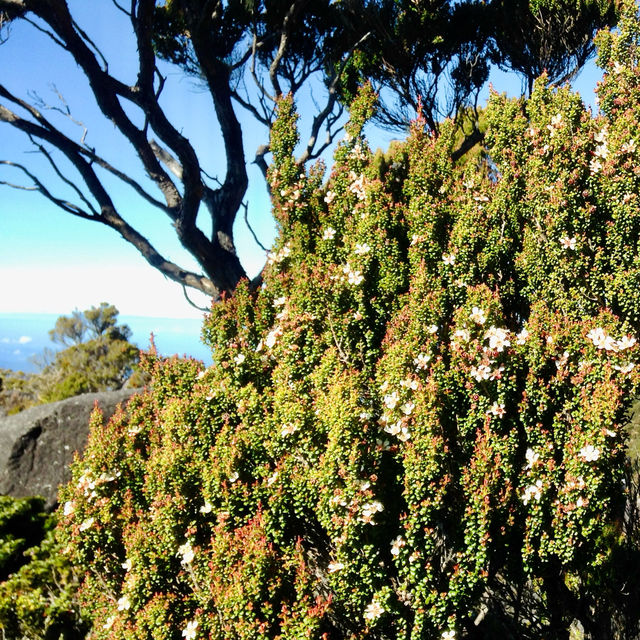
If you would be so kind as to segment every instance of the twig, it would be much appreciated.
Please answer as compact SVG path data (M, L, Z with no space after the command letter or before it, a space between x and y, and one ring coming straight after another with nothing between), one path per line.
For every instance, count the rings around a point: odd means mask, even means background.
M210 309L201 307L191 300L188 295L187 290L185 285L181 283L181 284L183 291L184 296L188 303L193 307L203 312L208 313L210 312Z
M253 229L250 224L248 220L248 203L244 201L241 205L244 209L244 219L247 226L252 235L254 240L259 247L267 253L268 253L268 249L261 243Z

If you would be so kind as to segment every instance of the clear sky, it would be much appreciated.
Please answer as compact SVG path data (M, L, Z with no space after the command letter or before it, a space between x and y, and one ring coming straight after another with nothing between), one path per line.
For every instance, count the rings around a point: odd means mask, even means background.
M75 308L84 309L103 301L115 304L122 314L164 317L200 317L200 313L187 303L180 286L166 279L146 263L139 253L109 228L64 213L37 194L0 186L0 312L68 313ZM86 141L125 170L139 175L139 168L117 132L93 105L86 81L71 59L33 27L18 23L12 30L9 39L0 46L1 82L20 97L34 91L47 103L60 105L58 94L69 104L74 118L87 125ZM214 175L224 155L208 95L192 80L185 79L177 70L168 70L165 109L199 151L206 170ZM106 0L70 0L77 19L109 59L110 71L126 82L134 83L135 47L128 34L126 19ZM151 209L124 188L116 187L116 201L126 219L143 233L167 257L187 267L197 268L178 244L167 216ZM251 224L267 247L276 235L264 182L255 165L249 165L250 189L247 195ZM48 170L34 154L25 139L5 124L0 122L0 160L8 159L41 168L45 176ZM236 226L237 249L248 273L254 276L264 263L264 252L254 243L240 214ZM268 140L266 131L244 116L247 158L251 158L257 145ZM589 104L598 73L592 64L579 78L577 86ZM519 80L495 73L492 79L497 88L518 92ZM8 168L0 168L0 179L24 183L22 176ZM85 129L66 120L66 128L79 142ZM370 136L377 144L384 146L392 136L380 134ZM197 299L202 306L209 306L206 298Z

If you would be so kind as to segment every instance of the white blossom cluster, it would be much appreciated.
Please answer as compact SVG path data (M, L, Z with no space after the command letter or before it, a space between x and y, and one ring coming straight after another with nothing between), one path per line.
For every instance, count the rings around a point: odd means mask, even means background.
M615 352L620 352L631 348L637 343L636 338L625 334L621 339L617 340L607 333L605 329L598 327L589 331L587 337L597 349Z
M286 243L279 251L272 251L267 254L267 260L269 265L277 264L283 262L290 254L291 250L290 243Z

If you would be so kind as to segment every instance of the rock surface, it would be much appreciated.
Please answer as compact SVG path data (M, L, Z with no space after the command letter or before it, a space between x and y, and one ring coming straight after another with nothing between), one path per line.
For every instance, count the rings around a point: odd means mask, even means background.
M73 459L74 452L83 450L87 442L89 417L97 403L107 419L111 417L120 403L125 403L138 389L125 389L117 391L85 394L50 404L33 407L18 414L0 419L0 494L22 497L37 495L45 497L47 509L52 509L56 505L58 487L70 479L69 465Z

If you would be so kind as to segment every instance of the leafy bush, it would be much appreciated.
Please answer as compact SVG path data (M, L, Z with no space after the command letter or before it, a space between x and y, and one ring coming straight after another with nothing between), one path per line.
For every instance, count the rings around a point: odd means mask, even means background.
M438 137L427 134L418 120L405 144L374 160L361 131L375 100L366 87L352 108L351 121L326 185L321 166L307 173L293 161L296 117L290 99L282 100L271 143L274 160L270 173L275 210L281 231L258 292L241 285L234 297L214 307L202 330L216 361L208 370L196 361L145 357L154 384L106 424L95 413L86 455L75 463L59 530L74 565L86 568L81 591L96 639L169 638L251 639L342 638L567 637L570 628L593 638L638 638L638 614L633 601L639 566L634 485L625 454L627 417L640 380L637 335L640 318L640 197L636 135L640 127L640 60L637 21L628 15L619 34L603 34L601 59L607 72L599 93L603 113L595 118L569 89L550 90L541 79L527 102L493 94L486 112L488 163L450 161L455 129L445 122Z
M88 630L81 620L78 604L75 600L78 584L77 576L68 564L55 537L55 518L44 511L44 500L40 498L15 499L8 496L0 496L0 596L0 629L3 638L20 639L82 640Z

